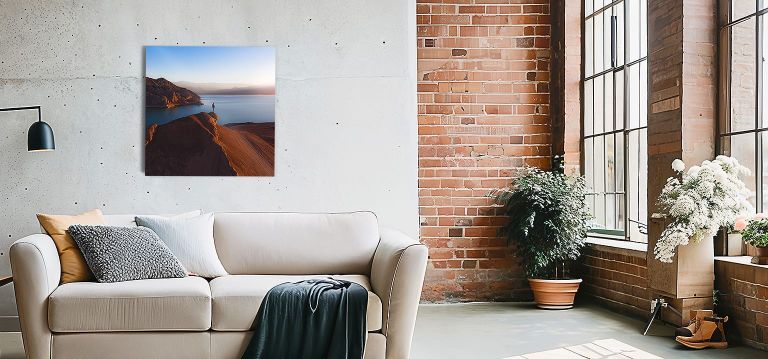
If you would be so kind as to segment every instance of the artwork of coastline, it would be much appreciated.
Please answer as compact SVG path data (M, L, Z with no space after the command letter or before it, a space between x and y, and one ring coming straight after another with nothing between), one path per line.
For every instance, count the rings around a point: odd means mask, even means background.
M275 51L269 47L147 46L146 51L145 103L146 129L145 156L145 173L149 176L274 176L275 138Z

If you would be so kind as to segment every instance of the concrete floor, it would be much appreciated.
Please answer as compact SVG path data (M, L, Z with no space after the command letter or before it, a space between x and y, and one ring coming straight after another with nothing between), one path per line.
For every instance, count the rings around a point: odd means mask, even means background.
M540 310L528 303L471 303L446 305L430 304L420 306L411 355L412 359L452 358L499 359L587 343L602 339L615 339L651 354L667 359L702 358L768 358L768 353L740 345L734 345L724 350L689 350L676 343L672 337L674 330L671 326L654 325L647 336L642 336L640 332L644 325L642 321L609 311L593 305L579 305L574 309L563 311Z
M20 333L16 332L0 332L0 359L24 359L24 354L22 341Z
M671 338L673 327L660 325L654 326L648 336L641 336L642 321L624 316L593 305L580 305L573 309L565 311L550 311L536 309L532 304L520 303L471 303L467 304L426 304L420 306L415 332L411 358L416 359L449 359L453 358L472 359L499 359L588 343L603 339L614 339L665 359L704 358L768 358L768 353L736 344L725 350L706 350L696 351L683 348ZM20 333L0 333L0 359L24 359Z

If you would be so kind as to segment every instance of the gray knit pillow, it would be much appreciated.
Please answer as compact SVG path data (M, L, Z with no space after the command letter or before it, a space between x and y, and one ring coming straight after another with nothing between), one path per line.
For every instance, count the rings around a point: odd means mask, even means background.
M77 244L96 279L100 282L117 282L144 279L169 278L179 278L187 276L185 270L178 260L151 229L140 227L123 227L80 225L73 225L67 230Z

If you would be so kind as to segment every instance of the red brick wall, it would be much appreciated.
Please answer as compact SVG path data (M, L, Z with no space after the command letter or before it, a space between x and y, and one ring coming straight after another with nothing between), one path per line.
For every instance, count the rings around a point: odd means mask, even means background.
M584 297L620 312L631 315L645 317L649 315L650 301L651 296L648 288L646 252L599 245L588 245L585 249L581 258L579 271L583 280L579 293L579 297Z
M507 247L505 240L496 235L504 220L487 196L491 190L507 185L517 169L525 165L549 167L551 148L549 122L549 83L550 31L549 0L417 0L418 41L419 155L419 181L421 240L430 247L430 257L423 297L425 301L475 301L524 299L530 295L518 260Z
M736 263L720 260L715 260L716 288L720 293L717 309L720 315L729 315L729 321L726 328L729 335L737 338L746 344L764 350L768 350L768 268L744 263Z

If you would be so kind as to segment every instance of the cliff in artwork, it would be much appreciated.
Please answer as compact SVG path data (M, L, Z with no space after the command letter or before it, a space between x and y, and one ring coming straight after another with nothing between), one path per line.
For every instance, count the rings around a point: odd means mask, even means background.
M146 107L151 108L171 108L188 105L202 105L200 96L194 92L185 88L178 86L164 78L153 79L149 77L145 77L146 85Z
M162 125L152 125L147 130L145 157L146 161L145 165L146 175L205 176L274 176L274 122L264 123L242 123L223 125L218 124L219 117L214 113L201 112L194 115L183 117Z

